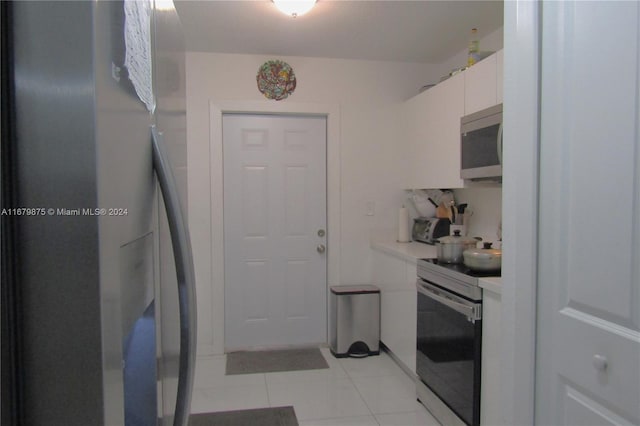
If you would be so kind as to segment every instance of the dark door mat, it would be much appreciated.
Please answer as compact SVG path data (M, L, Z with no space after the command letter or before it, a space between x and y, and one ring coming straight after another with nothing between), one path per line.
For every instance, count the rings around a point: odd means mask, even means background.
M293 426L299 426L293 407L288 406L284 407L279 407L252 409L198 414L191 414L189 420L189 426Z
M234 352L227 354L226 371L226 375L242 374L276 372L304 370L323 369L328 368L328 364L318 348L306 348L304 349L270 350L268 351L248 351Z

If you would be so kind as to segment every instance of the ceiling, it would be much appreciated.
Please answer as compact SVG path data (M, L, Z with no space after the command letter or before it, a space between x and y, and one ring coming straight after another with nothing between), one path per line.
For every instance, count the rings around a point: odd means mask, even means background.
M439 63L466 48L471 28L477 28L480 38L503 26L503 1L438 1L426 0L402 1L398 0L372 1L320 0L310 12L294 19L278 11L270 0L176 0L175 4L185 31L187 50L207 52L316 57L430 63Z

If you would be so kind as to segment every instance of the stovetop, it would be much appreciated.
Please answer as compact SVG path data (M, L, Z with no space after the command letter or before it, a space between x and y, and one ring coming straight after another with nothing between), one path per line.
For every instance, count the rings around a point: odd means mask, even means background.
M479 286L479 278L491 276L499 276L499 272L485 273L473 271L463 264L458 264L442 263L435 259L419 259L417 265L418 278L446 289L471 300L481 300L482 291Z
M501 271L491 271L487 272L481 271L475 271L471 269L462 263L457 264L455 263L449 263L439 262L438 259L432 258L427 259L419 259L426 262L455 272L473 277L479 278L486 277L497 277L501 276Z

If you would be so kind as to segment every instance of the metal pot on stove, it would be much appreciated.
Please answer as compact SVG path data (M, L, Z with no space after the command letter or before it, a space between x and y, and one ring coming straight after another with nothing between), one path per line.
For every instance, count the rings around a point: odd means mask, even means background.
M487 272L501 271L501 263L502 251L499 249L492 249L492 242L484 242L484 248L480 249L475 248L463 251L464 264L474 271Z
M437 253L437 258L439 262L448 263L463 263L463 252L468 249L472 249L476 247L478 240L477 238L472 238L461 236L459 230L455 230L453 235L439 238L436 243Z

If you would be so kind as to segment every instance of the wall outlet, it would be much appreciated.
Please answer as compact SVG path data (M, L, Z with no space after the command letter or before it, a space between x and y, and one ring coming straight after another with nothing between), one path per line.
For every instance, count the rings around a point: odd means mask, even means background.
M375 214L375 202L373 201L369 201L367 202L366 203L366 210L365 215L368 216L374 216Z

